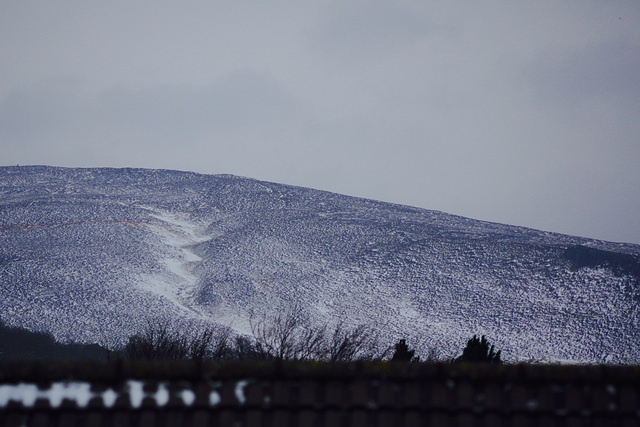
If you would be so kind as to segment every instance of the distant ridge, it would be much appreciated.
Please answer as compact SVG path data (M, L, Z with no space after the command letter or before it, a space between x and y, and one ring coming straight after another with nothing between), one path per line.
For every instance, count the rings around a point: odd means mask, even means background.
M362 323L378 328L390 342L402 336L419 352L437 347L443 356L454 355L473 334L486 335L508 361L525 360L626 363L639 361L640 349L638 265L640 246L600 241L475 220L439 212L233 176L162 170L94 168L88 169L24 166L0 168L0 320L9 325L50 332L56 339L114 347L142 328L148 319L168 318L177 325L218 324L248 334L250 315L299 306L312 321ZM598 254L610 261L584 263L575 259L571 248ZM623 260L629 267L617 268L611 260Z

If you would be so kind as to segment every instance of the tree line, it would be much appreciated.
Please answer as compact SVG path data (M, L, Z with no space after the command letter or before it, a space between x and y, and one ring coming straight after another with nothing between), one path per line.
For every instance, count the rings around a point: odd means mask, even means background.
M120 349L111 351L96 344L89 345L57 343L51 334L35 332L7 326L0 321L0 361L15 360L63 359L86 360L98 359L167 360L309 360L328 362L341 362L375 360L389 360L393 362L408 362L420 360L403 338L391 347L383 342L379 333L373 328L362 325L352 327L342 323L331 325L314 325L295 311L284 311L272 316L251 317L249 335L233 334L229 328L181 328L164 321L148 322L141 332L129 337L128 342ZM467 361L500 363L500 352L488 343L485 337L479 338L474 336L468 343L460 356L449 361ZM444 361L436 349L428 349L425 361Z
M410 349L405 340L401 338L394 346L385 346L381 344L380 334L374 329L364 325L348 326L343 323L332 325L313 325L293 309L270 317L252 317L250 322L251 336L235 335L230 330L205 328L198 331L184 332L167 324L150 322L142 332L129 338L123 352L128 359L135 360L271 360L336 362L389 360L393 362L419 362L415 349ZM483 362L501 364L501 353L483 337L475 336L469 340L460 357L449 359L453 362ZM436 360L432 351L426 360Z

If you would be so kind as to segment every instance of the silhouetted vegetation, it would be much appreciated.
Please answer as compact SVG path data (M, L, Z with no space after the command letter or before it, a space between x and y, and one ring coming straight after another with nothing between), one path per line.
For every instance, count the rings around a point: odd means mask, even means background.
M493 345L490 346L484 335L481 339L474 335L467 343L462 355L455 360L459 362L479 362L497 364L501 364L501 351L496 352Z
M350 328L341 323L331 327L327 325L317 326L311 325L309 320L301 315L295 307L270 317L251 318L251 328L256 350L267 358L275 358L285 360L313 360L334 362L343 361L382 359L387 352L378 350L378 334L372 329L362 325Z
M363 360L388 360L395 362L420 362L415 349L410 349L405 339L401 339L395 344L393 354L389 359L392 348L381 346L376 332L372 329L364 326L348 327L341 323L331 327L327 325L313 325L296 310L287 310L270 316L252 317L250 323L253 336L232 335L229 329L223 329L217 332L211 329L205 329L199 332L185 333L180 332L174 327L149 324L146 330L141 334L131 337L126 347L126 354L130 359L141 360L268 360L301 361L343 362ZM488 343L485 337L474 336L467 344L460 357L448 360L455 362L484 362L496 364L502 363L501 353ZM425 349L427 354L426 361L432 362L443 359L438 357L434 349Z
M150 323L142 333L130 337L125 349L127 357L134 360L267 360L271 359L290 360L312 360L334 362L381 359L386 355L386 351L379 351L378 336L372 329L362 326L350 328L340 323L332 327L327 325L317 326L313 325L296 310L292 309L269 317L251 318L252 337L242 336L233 336L227 328L219 330L205 329L199 332L180 332L178 328L162 324Z
M395 351L390 361L404 362L417 361L419 360L416 356L414 359L415 350L409 350L405 340L401 339L395 346Z
M182 333L175 329L170 328L166 325L154 325L150 323L143 333L130 337L125 349L128 358L135 360L183 360L187 359L196 360L201 360L206 357L210 357L216 346L216 342L214 332L209 329L190 335Z
M297 310L291 309L269 316L251 317L252 336L234 335L229 328L188 328L184 330L175 325L151 321L142 332L130 337L125 347L118 351L112 352L97 345L63 344L56 342L52 335L6 326L0 322L0 361L31 360L89 360L125 357L132 360L266 360L344 362L363 360L389 360L393 362L416 362L421 359L415 355L417 349L410 349L405 339L401 339L392 347L381 345L378 332L364 325L349 327L342 323L331 326L313 324ZM451 361L501 363L501 351L495 351L494 346L489 344L484 336L480 339L474 336L467 344L461 356ZM425 361L445 361L435 350L423 348L427 355Z
M263 360L269 358L259 350L252 340L243 336L232 337L230 330L224 328L217 330L207 328L197 331L181 332L179 328L165 324L154 323L150 322L142 333L130 337L125 349L125 353L128 358L134 360Z

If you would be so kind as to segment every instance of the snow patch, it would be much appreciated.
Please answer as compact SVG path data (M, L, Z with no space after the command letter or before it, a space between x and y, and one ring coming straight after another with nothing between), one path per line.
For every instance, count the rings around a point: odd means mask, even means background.
M244 404L246 402L246 398L244 392L245 387L248 385L248 381L244 380L243 380L236 382L235 391L235 395L237 399L240 404Z
M216 391L211 391L209 395L209 405L212 406L217 406L219 403L220 405L221 399L220 394Z
M420 313L413 308L409 306L402 306L399 311L401 316L405 317L409 319L417 319L421 317Z
M193 251L193 247L210 239L209 235L204 234L207 224L201 224L193 221L185 214L172 213L149 207L144 208L152 212L150 216L160 221L160 223L150 223L145 226L158 237L162 243L159 253L164 255L161 261L165 268L163 272L151 274L140 274L139 287L149 292L157 295L173 303L179 310L189 317L208 319L211 317L203 312L194 301L194 296L197 290L198 278L193 272L193 266L203 260Z
M91 391L91 384L83 382L56 382L51 384L50 389L40 390L36 384L6 384L0 385L0 408L6 407L9 402L16 402L21 404L26 407L33 407L36 401L41 399L49 402L52 408L59 408L64 400L75 401L79 408L86 408L90 400L96 397L102 398L103 402L106 407L111 407L115 402L115 398L117 395L113 390L109 389L101 393L96 393Z
M196 396L194 392L190 390L183 390L180 392L180 396L182 400L186 406L192 406L195 401Z

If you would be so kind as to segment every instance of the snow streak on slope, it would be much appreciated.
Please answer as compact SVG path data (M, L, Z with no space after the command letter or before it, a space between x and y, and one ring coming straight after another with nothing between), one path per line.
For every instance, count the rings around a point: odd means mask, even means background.
M153 274L140 274L140 287L148 292L156 294L171 302L181 309L185 315L208 319L208 315L203 313L195 303L195 295L197 291L198 277L193 273L194 269L203 259L194 252L193 247L198 244L208 240L207 236L202 236L205 226L189 220L188 216L145 207L150 210L152 218L158 219L159 223L150 223L145 226L160 238L165 247L158 247L158 252L163 254L162 262L167 270Z
M127 169L67 169L43 167L0 168L0 309L2 320L11 325L51 331L58 339L116 345L143 327L148 319L169 317L177 321L221 324L246 333L249 313L270 312L297 305L314 321L364 323L380 329L389 342L403 337L426 348L438 345L446 356L456 354L472 334L485 334L510 361L525 359L628 362L640 359L640 281L633 269L617 270L607 263L575 266L566 256L566 249L579 244L634 263L640 256L640 247L591 240L468 219L443 213L225 175L209 176L183 172Z

